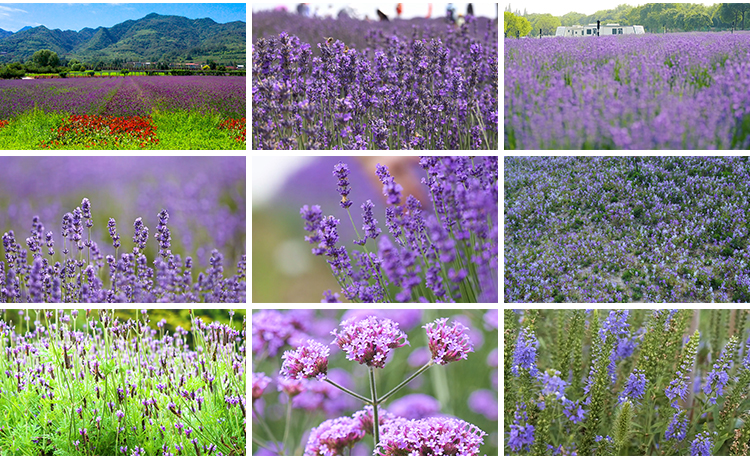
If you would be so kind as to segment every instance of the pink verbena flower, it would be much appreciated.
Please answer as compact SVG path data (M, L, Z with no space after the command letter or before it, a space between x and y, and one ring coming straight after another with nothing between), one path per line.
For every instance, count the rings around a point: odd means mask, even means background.
M264 373L253 373L252 390L252 400L254 401L262 396L263 392L271 381L271 378L267 377Z
M380 441L375 450L377 455L396 456L410 455L429 456L470 456L479 455L479 448L483 443L483 438L486 434L477 427L462 420L450 418L431 417L417 420L407 420L403 418L397 418L384 424L381 428Z
M403 347L408 344L407 335L398 328L398 324L388 319L381 319L371 315L365 319L359 320L349 319L339 324L342 328L340 332L336 329L330 333L336 337L331 344L335 343L347 353L347 359L356 361L361 364L382 369L391 349Z
M431 323L424 325L428 338L429 348L432 353L432 359L437 363L444 365L451 362L466 359L469 352L474 352L473 346L467 332L468 328L458 322L454 321L452 328L446 326L447 318L441 318Z
M291 351L285 351L282 357L283 362L280 374L285 377L291 379L309 379L316 378L320 380L324 378L327 372L329 349L327 346L312 340L307 340L307 344Z
M366 433L360 426L359 422L349 417L339 417L341 418L330 419L325 421L316 428L312 429L305 448L305 455L324 456L342 455L346 446L350 447L355 443L363 439Z

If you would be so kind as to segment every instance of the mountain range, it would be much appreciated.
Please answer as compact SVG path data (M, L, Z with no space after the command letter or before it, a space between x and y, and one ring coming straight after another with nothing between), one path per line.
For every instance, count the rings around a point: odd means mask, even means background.
M0 30L0 63L25 61L41 48L55 51L61 59L74 59L93 64L99 61L110 62L117 59L123 62L204 62L210 59L218 63L244 63L246 59L246 22L238 21L222 24L208 18L196 19L152 13L138 20L129 20L111 27L85 28L77 32L69 30L62 31L58 29L51 30L44 26L22 29L15 33Z

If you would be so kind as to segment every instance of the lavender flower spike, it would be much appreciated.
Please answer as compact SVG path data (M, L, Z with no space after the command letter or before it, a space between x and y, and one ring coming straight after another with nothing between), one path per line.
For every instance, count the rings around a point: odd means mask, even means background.
M340 332L336 329L330 333L336 337L332 342L336 344L347 353L347 359L356 361L361 364L377 368L383 368L386 360L391 349L402 347L409 344L406 334L398 328L398 324L388 319L381 319L374 316L370 316L365 319L354 322L356 318L349 319L339 324L342 328Z
M327 373L328 357L330 351L327 346L312 340L307 340L307 345L303 346L291 351L285 351L282 357L283 362L282 364L281 375L289 379L313 379L311 378L324 379Z
M383 193L388 199L388 204L397 205L401 200L401 191L403 190L402 186L396 183L394 178L391 176L387 167L379 164L376 165L376 173L383 184Z
M712 435L708 432L704 431L697 434L695 440L691 443L690 450L690 456L708 456L712 455L711 451L713 447L713 440Z
M447 318L441 318L424 326L428 339L429 347L432 353L432 359L437 363L444 365L458 360L467 359L467 354L474 351L473 346L467 333L468 329L459 322L454 321L452 328L446 326Z
M333 174L338 178L338 186L337 190L342 198L340 204L341 208L348 209L353 203L347 198L351 190L350 184L348 180L348 176L350 171L347 164L343 163L339 163L334 166Z

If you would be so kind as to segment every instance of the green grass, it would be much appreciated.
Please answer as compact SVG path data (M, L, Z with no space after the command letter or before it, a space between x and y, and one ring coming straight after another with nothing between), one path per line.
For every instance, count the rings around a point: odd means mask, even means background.
M230 131L217 128L225 118L217 114L203 114L183 111L171 112L161 112L155 111L152 116L159 142L141 148L139 142L133 141L116 145L112 143L92 149L115 149L178 150L190 149L195 150L211 149L228 150L246 150L246 143L238 142ZM0 149L15 150L28 150L39 149L42 142L50 140L52 130L70 114L59 112L46 112L35 109L21 114L10 121L9 125L0 129ZM82 149L82 146L68 146L57 149Z

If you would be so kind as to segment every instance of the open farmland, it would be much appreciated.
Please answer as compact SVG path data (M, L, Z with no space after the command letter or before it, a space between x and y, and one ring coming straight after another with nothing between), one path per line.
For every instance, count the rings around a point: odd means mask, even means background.
M245 149L246 77L225 76L129 76L108 78L78 78L31 80L0 80L0 148L11 149Z
M505 40L505 149L750 149L750 64L750 33L691 33L641 36L606 36L594 38L572 38Z
M563 157L505 158L505 301L513 302L750 302L750 252L748 245L750 230L749 208L750 164L747 157Z

